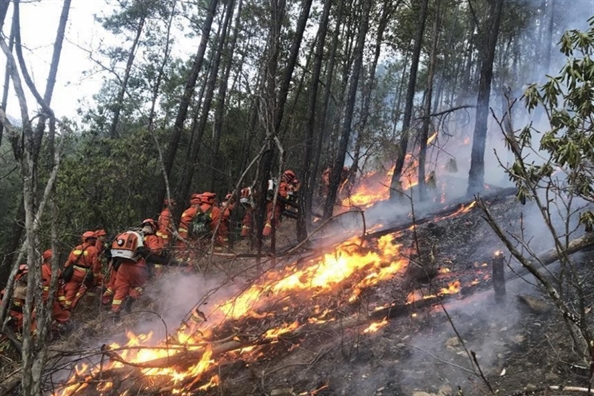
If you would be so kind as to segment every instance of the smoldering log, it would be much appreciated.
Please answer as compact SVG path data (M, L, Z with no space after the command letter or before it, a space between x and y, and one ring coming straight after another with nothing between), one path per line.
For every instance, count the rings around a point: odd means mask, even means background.
M437 219L446 217L454 214L462 208L472 204L476 200L470 200L458 203L447 208L427 215L405 223L395 224L391 225L386 228L373 232L367 233L364 238L367 239L376 238L393 233L406 230L413 226L435 221ZM488 202L491 202L496 200L505 198L516 193L517 189L514 187L509 187L484 196L481 199Z
M594 246L594 233L588 233L581 237L573 240L568 245L566 250L559 252L554 248L537 257L539 259L531 261L533 265L539 263L543 266L547 266L559 260L562 255L571 255L586 248ZM525 267L521 267L506 277L506 281L520 277L528 274L531 272Z
M505 257L501 251L497 251L494 256L492 260L492 278L493 288L495 292L495 300L498 302L502 302L505 300L506 290L504 268Z

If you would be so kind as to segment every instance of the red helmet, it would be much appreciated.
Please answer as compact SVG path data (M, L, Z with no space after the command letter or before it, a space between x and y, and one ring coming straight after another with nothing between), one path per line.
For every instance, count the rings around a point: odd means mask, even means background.
M26 264L20 264L19 268L18 269L17 276L20 276L28 273L28 265Z
M287 170L283 173L283 177L284 177L286 182L290 183L296 178L296 174L291 170Z
M107 234L105 230L104 229L100 229L95 231L95 235L97 238L101 236L106 236Z
M224 200L227 201L231 199L232 199L233 195L234 194L229 193L227 195L226 193Z
M191 195L191 199L190 202L193 206L195 204L199 204L202 202L201 195L197 193L195 193Z
M158 229L157 228L157 225L155 221L151 218L149 218L142 221L142 227L144 227L146 225L152 226L150 227L154 230Z
M204 192L201 196L202 202L205 203L210 203L212 204L216 198L216 194L211 192Z
M50 249L48 249L43 252L42 257L43 261L47 261L50 260L53 254L52 250Z
M82 234L82 241L83 243L90 239L96 239L96 236L94 231L87 231Z

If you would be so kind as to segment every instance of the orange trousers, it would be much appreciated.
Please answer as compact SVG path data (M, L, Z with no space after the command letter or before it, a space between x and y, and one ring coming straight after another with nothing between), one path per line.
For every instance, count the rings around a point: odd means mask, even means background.
M266 237L270 235L272 231L272 218L274 212L274 222L275 230L278 230L281 222L281 214L283 209L283 205L277 202L276 206L273 212L273 205L272 201L268 201L266 207L266 220L263 231L262 235Z
M75 266L74 271L72 277L70 281L64 285L64 296L59 296L59 300L61 300L63 308L67 310L71 310L75 308L76 302L80 301L81 297L80 292L84 293L85 289L81 292L81 287L86 276L88 271L92 271L90 268L85 271L77 266Z
M120 311L122 304L126 297L137 299L142 295L144 285L145 285L148 279L148 272L144 259L141 259L137 262L124 260L118 269L115 284L115 292L112 304L112 312L115 313Z
M108 282L106 286L106 290L104 292L102 296L102 304L106 305L110 303L112 300L114 294L115 288L115 284L117 275L117 271L115 269L112 264L110 264L109 271L109 277Z

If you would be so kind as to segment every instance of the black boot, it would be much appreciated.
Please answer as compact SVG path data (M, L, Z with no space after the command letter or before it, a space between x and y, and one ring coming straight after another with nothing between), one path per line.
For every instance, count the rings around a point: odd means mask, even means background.
M113 312L113 323L115 324L119 324L121 321L121 316L119 311L117 312Z
M134 301L133 297L127 296L123 304L123 308L126 313L130 313L132 305Z

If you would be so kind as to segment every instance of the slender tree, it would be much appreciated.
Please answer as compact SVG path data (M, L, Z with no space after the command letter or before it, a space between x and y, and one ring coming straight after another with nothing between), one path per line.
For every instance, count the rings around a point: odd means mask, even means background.
M390 188L390 198L393 199L399 196L398 192L401 191L400 179L403 171L405 158L407 153L413 109L416 83L418 69L428 11L428 0L420 0L421 7L411 61L404 113L402 124L402 129L395 167L392 177Z
M216 44L213 48L213 54L210 66L208 78L205 85L205 92L204 99L201 104L201 114L194 126L193 135L195 135L192 144L190 154L186 163L182 177L181 186L181 192L182 196L188 196L191 186L195 167L209 116L214 95L221 57L223 53L224 46L227 39L228 29L234 13L235 5L235 0L230 0L225 7L223 23L217 36Z
M306 129L306 134L304 160L301 175L303 181L300 193L300 215L298 219L298 240L304 240L307 235L307 229L306 224L309 224L311 218L312 202L315 185L315 175L312 171L311 160L313 156L314 144L314 137L319 81L321 73L326 38L332 0L326 0L324 6L321 18L319 23L313 67L309 92L308 104L305 129Z
M206 17L202 26L201 39L197 52L194 58L193 64L189 74L186 80L172 132L170 137L168 149L164 161L165 168L168 179L171 175L172 171L185 122L187 117L187 113L193 96L198 76L201 70L208 41L218 2L218 0L210 0L206 12ZM155 212L159 211L165 195L165 184L163 181L156 204ZM180 197L180 203L186 197Z
M427 145L429 132L432 96L433 96L433 83L435 71L437 54L437 47L439 35L440 23L441 0L436 0L436 12L433 27L431 48L429 60L429 65L427 75L427 89L425 94L423 110L424 116L421 130L419 156L419 174L418 172L419 197L421 201L426 200L426 167Z
M136 21L135 33L128 54L124 74L121 79L121 83L113 107L113 118L110 127L109 136L115 139L118 135L118 131L117 131L120 115L124 102L124 97L126 93L131 75L133 65L137 50L139 46L147 17L148 8L138 0L136 0L132 7L140 12ZM134 14L134 10L130 13Z
M488 29L484 29L483 44L481 49L482 56L481 71L477 101L476 117L473 137L467 194L472 195L480 191L484 188L484 157L486 142L489 105L494 58L502 13L504 0L490 0L489 17Z
M332 216L341 174L348 148L351 131L359 80L361 74L363 62L363 55L365 43L365 39L369 25L369 19L372 1L363 1L359 29L357 35L356 45L353 53L354 59L353 69L350 82L345 112L345 116L336 160L333 165L330 177L330 183L328 196L325 203L323 216L326 220Z

